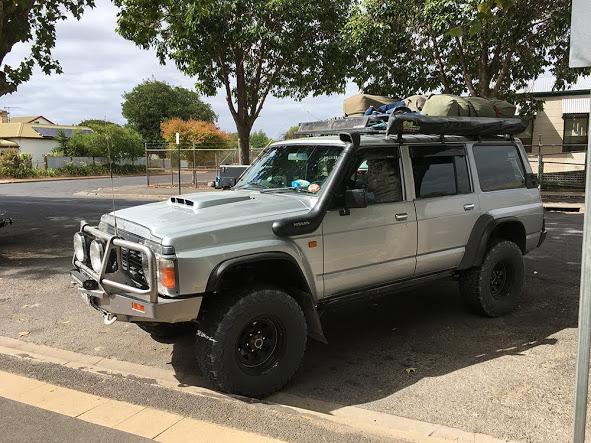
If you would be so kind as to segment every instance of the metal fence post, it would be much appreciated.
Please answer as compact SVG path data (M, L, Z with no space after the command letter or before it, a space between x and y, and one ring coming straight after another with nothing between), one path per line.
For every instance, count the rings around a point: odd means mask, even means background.
M538 146L538 169L537 176L538 182L540 186L543 184L543 154L541 153L542 143L542 138L540 133L539 137Z

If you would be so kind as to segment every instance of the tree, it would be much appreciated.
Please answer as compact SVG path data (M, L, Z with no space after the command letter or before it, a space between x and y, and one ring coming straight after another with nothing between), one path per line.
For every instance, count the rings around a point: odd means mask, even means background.
M80 122L77 126L83 126L88 127L92 125L100 125L104 126L112 124L116 124L116 123L108 121L101 119L88 119Z
M190 165L195 166L195 164L204 166L211 165L217 166L215 149L228 149L231 145L231 136L225 132L218 129L213 123L204 121L192 120L184 121L180 119L173 119L166 122L162 123L162 137L169 143L168 148L176 151L176 133L179 132L179 139L180 143L183 148L192 147L192 151L183 150L181 154L181 158L187 160ZM176 158L171 155L172 164L176 162Z
M80 19L85 6L94 7L94 0L60 0L51 2L38 0L10 1L3 0L0 5L0 96L15 92L19 85L30 79L34 65L37 64L45 74L49 75L53 72L60 74L62 69L58 61L52 58L51 50L55 47L55 41L56 37L55 26L58 21L66 20L68 11L75 19ZM2 62L16 43L31 42L31 48L30 55L20 62L19 66L13 67Z
M64 154L67 150L68 141L68 137L66 134L65 130L61 129L60 128L57 132L55 139L57 145L55 149Z
M217 118L210 105L200 100L199 95L195 92L179 86L172 86L165 82L152 79L146 80L134 87L132 91L123 94L122 115L128 120L129 126L141 134L144 140L148 142L163 142L160 133L160 124L169 119L178 118L184 120L192 119L215 122Z
M218 87L224 88L227 103L236 125L239 136L240 162L246 165L249 161L249 136L254 123L258 117L269 94L279 97L291 96L300 99L310 94L316 95L344 90L349 58L339 38L340 32L347 20L352 0L298 0L250 0L188 1L146 2L142 0L114 0L120 8L118 16L118 33L145 49L154 47L162 64L170 57L179 69L187 75L196 77L197 91L208 96L216 95Z
M71 156L82 156L105 157L111 162L116 162L122 159L130 159L133 161L140 157L144 154L144 147L141 135L131 128L124 128L116 124L101 125L89 124L89 126L94 132L84 134L80 131L74 131L68 140L67 150L65 154Z
M202 148L229 148L231 139L229 135L223 131L219 130L213 123L209 122L190 119L186 121L179 119L173 119L161 124L162 132L162 137L171 144L176 144L176 134L178 131L180 142L184 144L188 143L195 144Z
M568 54L570 30L570 0L410 0L403 2L392 0L364 0L348 25L348 46L357 55L353 78L355 82L364 92L396 96L406 96L439 89L445 93L460 94L468 92L471 96L515 98L514 93L548 70L556 76L555 88L563 88L574 81L583 71L568 68Z
M301 126L297 125L289 128L286 132L283 137L284 140L288 140L305 137L304 136L296 134L300 127Z
M260 131L250 134L250 145L252 149L261 150L268 146L269 144L273 142L273 139L268 137L263 130L258 130Z

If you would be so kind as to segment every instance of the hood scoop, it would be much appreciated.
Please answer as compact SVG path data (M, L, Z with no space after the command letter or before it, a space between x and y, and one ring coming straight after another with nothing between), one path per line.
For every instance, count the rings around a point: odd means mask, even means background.
M249 200L252 198L247 195L241 195L239 196L226 196L219 198L213 198L206 200L193 199L180 197L171 197L169 201L169 205L176 206L180 206L192 208L193 210L204 209L210 207L218 206L233 203Z

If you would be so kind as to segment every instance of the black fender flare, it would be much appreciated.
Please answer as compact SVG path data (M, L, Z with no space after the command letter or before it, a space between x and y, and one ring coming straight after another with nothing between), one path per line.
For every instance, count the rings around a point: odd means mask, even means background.
M209 277L206 287L206 293L212 293L220 289L220 284L225 273L236 266L247 263L253 263L263 261L287 261L291 263L296 267L305 286L305 291L298 290L291 294L301 306L306 318L309 336L323 343L327 343L323 330L314 296L310 288L309 284L296 259L286 252L262 252L233 258L219 263L212 271Z
M513 216L503 217L496 219L489 214L482 214L477 220L473 228L466 246L464 255L460 264L458 270L465 270L475 266L480 266L483 262L489 240L494 229L503 224L516 222L523 226L522 222L517 218Z

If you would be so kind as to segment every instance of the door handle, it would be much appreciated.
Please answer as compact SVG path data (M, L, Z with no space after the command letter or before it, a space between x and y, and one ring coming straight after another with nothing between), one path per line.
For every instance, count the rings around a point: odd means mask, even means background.
M406 213L398 213L400 214L396 214L395 217L396 220L399 221L407 220L408 216L408 214Z
M465 203L464 208L465 211L474 210L475 206L474 204L466 204Z

